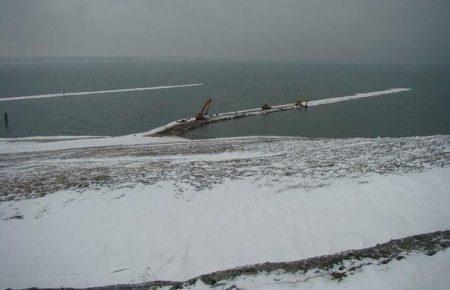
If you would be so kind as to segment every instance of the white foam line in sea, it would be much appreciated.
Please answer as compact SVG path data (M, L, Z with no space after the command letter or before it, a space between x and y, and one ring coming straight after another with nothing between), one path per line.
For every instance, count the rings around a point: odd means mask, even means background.
M91 91L72 92L62 93L58 93L38 95L22 96L16 97L12 97L0 98L0 102L3 101L13 101L31 99L49 98L58 97L74 96L85 95L99 94L112 93L122 92L141 91L152 90L169 89L173 88L192 87L202 86L205 84L197 83L192 84L170 85L163 86L147 87L134 88L120 89L111 90Z

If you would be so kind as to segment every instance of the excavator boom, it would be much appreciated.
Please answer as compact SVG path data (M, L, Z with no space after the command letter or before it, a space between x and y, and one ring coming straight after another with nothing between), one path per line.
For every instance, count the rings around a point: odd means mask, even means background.
M212 100L211 98L206 102L205 103L201 110L201 113L206 114L207 114L208 111Z
M211 98L207 101L206 101L202 108L200 112L196 114L196 119L199 120L203 120L205 119L205 115L207 115L208 111L209 110L212 99Z

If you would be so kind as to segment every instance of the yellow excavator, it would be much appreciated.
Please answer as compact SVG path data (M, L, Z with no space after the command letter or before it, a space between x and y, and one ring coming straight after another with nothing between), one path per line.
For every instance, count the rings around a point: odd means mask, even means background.
M205 120L208 113L208 111L210 107L212 99L211 98L207 101L206 101L202 108L200 112L196 114L195 118L197 119L195 120Z
M308 99L306 98L301 98L295 101L295 105L300 107L307 108L308 106Z

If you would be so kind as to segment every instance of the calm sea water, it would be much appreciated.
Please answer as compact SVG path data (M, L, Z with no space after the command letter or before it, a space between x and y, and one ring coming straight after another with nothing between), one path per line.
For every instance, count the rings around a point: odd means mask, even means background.
M357 92L367 92L399 87L413 88L411 92L327 105L311 108L307 111L292 111L213 124L190 132L186 137L195 138L256 135L290 135L312 137L364 137L450 134L450 67L440 66L420 66L321 64L278 62L174 61L153 61L138 59L89 59L85 60L56 60L0 61L0 97L8 97L54 93L116 89L204 82L205 86L141 92L130 92L6 102L0 102L0 113L7 112L9 117L8 127L1 118L0 137L46 136L57 135L122 135L145 131L177 119L192 116L209 97L214 98L210 112L215 113L257 107L264 103L279 104L291 102L301 96L307 96L310 100L348 95Z

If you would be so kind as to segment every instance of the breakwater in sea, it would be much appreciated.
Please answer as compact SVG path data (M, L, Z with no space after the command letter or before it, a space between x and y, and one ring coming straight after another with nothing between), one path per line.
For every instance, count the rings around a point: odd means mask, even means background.
M371 97L393 94L411 90L408 88L394 88L387 90L370 92L366 93L357 93L353 95L310 101L304 104L292 103L272 106L266 109L260 108L256 108L232 112L228 112L210 115L207 115L204 120L197 120L195 117L177 120L142 134L144 136L181 136L189 131L208 124L218 122L248 117L261 115L290 110L306 109L310 107L335 103Z

